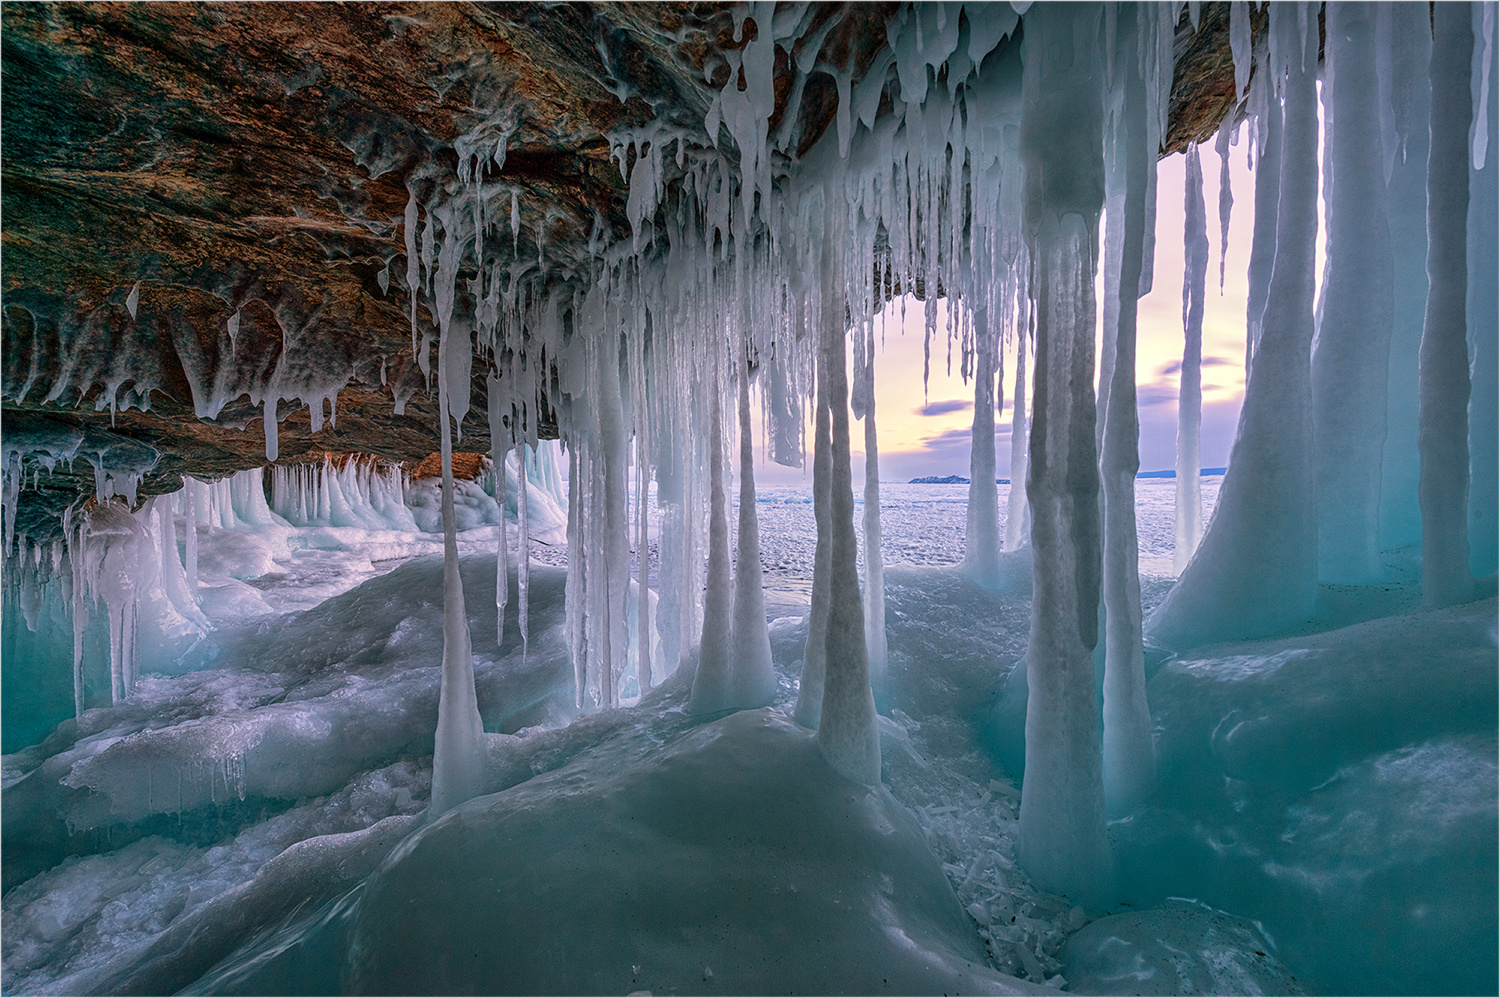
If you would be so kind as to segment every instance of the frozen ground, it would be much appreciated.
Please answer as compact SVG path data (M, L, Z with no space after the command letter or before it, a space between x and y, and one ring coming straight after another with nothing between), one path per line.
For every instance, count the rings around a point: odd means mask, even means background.
M768 587L784 596L767 604L781 691L772 709L706 721L683 714L683 676L630 709L577 715L562 629L561 570L533 569L531 647L521 655L512 593L504 647L495 649L493 525L464 532L464 574L494 791L411 837L429 793L442 613L434 537L347 528L299 528L260 577L223 584L216 629L168 675L148 676L129 700L68 721L4 762L3 986L6 993L331 993L347 989L591 991L1007 991L1045 986L1128 993L1486 993L1496 986L1496 607L1493 599L1441 612L1392 616L1306 637L1150 656L1150 691L1162 777L1159 791L1134 815L1113 824L1120 903L1096 912L1036 891L1014 861L1019 775L1002 764L1018 734L1008 680L1026 645L1029 597L980 589L959 576L964 486L894 486L886 491L890 678L876 698L883 715L884 787L865 792L830 776L788 719L806 631L798 601L811 560L811 509L795 489L764 491L759 504ZM1170 482L1141 487L1142 566L1170 564ZM1380 603L1371 593L1330 593L1331 618ZM1148 610L1171 584L1158 574L1143 581ZM405 896L432 898L420 919L402 915ZM829 843L865 843L830 860ZM561 548L532 548L555 565Z

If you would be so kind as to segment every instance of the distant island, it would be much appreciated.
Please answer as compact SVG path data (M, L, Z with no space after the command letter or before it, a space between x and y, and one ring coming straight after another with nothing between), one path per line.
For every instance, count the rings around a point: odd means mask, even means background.
M911 479L907 484L962 485L970 484L970 479L966 477L957 475L947 476L924 476ZM1139 472L1136 478L1175 478L1175 470ZM1205 468L1200 470L1200 475L1220 475L1225 473L1227 469L1223 467ZM996 484L1009 484L1009 479L997 479Z

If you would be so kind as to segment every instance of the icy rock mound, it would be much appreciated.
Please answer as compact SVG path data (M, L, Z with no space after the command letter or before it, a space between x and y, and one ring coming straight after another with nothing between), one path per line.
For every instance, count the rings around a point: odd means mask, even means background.
M885 792L839 778L823 760L812 736L771 710L744 711L697 729L660 751L621 768L614 756L593 753L508 791L468 802L402 843L367 885L351 945L350 985L356 993L727 993L1048 993L983 967L974 934L911 815Z
M1141 811L1112 826L1125 895L1138 906L1185 893L1262 923L1308 990L1327 993L1492 993L1497 952L1497 792L1495 601L1487 600L1455 608L1372 621L1324 634L1195 650L1189 658L1166 662L1151 681L1161 790Z
M1092 995L1293 995L1302 993L1291 975L1272 954L1272 946L1253 923L1202 904L1178 900L1152 910L1119 914L1096 920L1068 938L1059 954L1070 991Z

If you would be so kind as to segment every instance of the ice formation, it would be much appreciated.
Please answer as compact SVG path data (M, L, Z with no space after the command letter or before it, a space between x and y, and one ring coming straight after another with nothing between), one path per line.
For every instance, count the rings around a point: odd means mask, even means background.
M742 817L766 801L764 762L859 809L787 839L816 853L845 830L901 852L954 815L1004 831L970 835L946 885L904 852L897 872L927 892L911 934L899 892L855 871L885 936L839 935L847 953L888 963L911 986L1014 986L974 963L966 910L1000 966L1057 985L1056 939L1131 890L1161 902L1146 859L1187 840L1196 855L1222 849L1212 830L1247 806L1269 827L1286 817L1264 800L1230 799L1259 776L1324 805L1275 752L1281 714L1308 700L1297 649L1160 662L1216 641L1282 639L1348 614L1395 613L1414 586L1342 611L1328 583L1371 589L1400 571L1387 554L1420 544L1423 597L1442 608L1492 590L1493 552L1495 32L1493 6L1438 4L1430 47L1421 9L1327 5L1321 103L1325 158L1320 170L1317 7L1274 3L1262 38L1244 2L1228 7L1237 104L1217 127L1222 170L1237 126L1256 164L1243 411L1216 509L1200 540L1201 339L1210 247L1197 148L1189 146L1173 586L1157 579L1143 625L1137 387L1137 304L1154 283L1155 160L1166 132L1174 48L1199 25L1199 5L899 4L868 70L823 47L835 24L810 5L737 6L727 74L702 111L619 127L609 138L628 195L624 236L599 217L583 262L550 261L542 225L523 254L521 225L541 208L502 179L518 105L477 110L451 151L410 168L400 234L405 262L381 272L382 289L405 282L417 366L438 388L440 482L370 459L284 461L134 506L157 452L119 437L23 428L2 444L7 579L29 632L71 623L74 727L6 762L20 812L89 833L240 803L335 794L375 768L432 748L426 820L365 884L365 901L317 915L363 987L497 987L494 932L464 968L443 962L455 919L474 932L473 893L413 929L401 901L455 865L500 883L523 860L496 848L498 823L524 815L529 844L556 850L564 826L603 876L621 839L658 904L679 900L652 879L650 845L712 833L716 807ZM965 600L994 599L1010 553L1030 549L1032 605L1007 623L1010 641L914 641L910 588L959 584L886 573L877 413L875 317L892 295L920 290L927 360L944 344L975 384L963 568ZM263 408L267 459L276 462L279 403L300 400L318 430L353 369L296 363L319 330L235 298L213 366L197 344L180 347L197 415L211 419L240 395ZM281 859L143 947L141 981L191 985L206 968L162 970L176 941L252 893L268 924L284 915L285 870L331 870L347 855L361 872L325 879L347 889L418 811L409 793L397 810ZM1485 730L1432 729L1358 755L1362 734L1344 725L1318 771L1357 804L1415 771L1457 770L1455 799L1493 782ZM812 467L807 619L768 628L764 516L755 477L753 397L772 460ZM296 608L307 657L256 669L214 642L270 612L274 578L360 550L369 589ZM96 501L68 513L61 543L34 543L14 522L24 481L80 457L96 469ZM1021 698L1022 784L953 778L965 753L942 739ZM102 383L96 406L143 405L167 375L88 348L54 385L24 384L55 402ZM1300 831L1262 849L1221 895L1259 905L1259 880L1320 875ZM441 632L373 564L435 551L440 532ZM824 135L804 145L795 114L777 117L777 64L798 96L814 74L830 76L838 106ZM905 766L986 794L981 803L923 805L914 827L883 785ZM494 731L485 675L548 670L527 721ZM452 473L476 376L485 384L490 464L472 483ZM309 629L377 593L405 616L316 643ZM269 372L238 372L245 322L274 320L289 345ZM1001 507L994 429L1009 356L1014 358L1009 489ZM599 990L639 984L624 948L604 978L582 960L567 985ZM1211 765L1174 733L1159 753L1157 690L1185 728L1206 736ZM181 722L165 673L188 671L192 696L231 704ZM864 430L866 470L859 530L851 470L851 405ZM102 649L113 715L92 711L87 659ZM1024 889L1067 897L1050 917L1016 923ZM1172 791L1208 785L1229 796L1180 816ZM289 761L331 737L340 754L300 773ZM720 978L754 990L784 982L719 963ZM146 315L154 288L137 281L115 305ZM598 896L593 880L561 891L549 913ZM1319 222L1329 241L1321 301L1313 300ZM1462 617L1465 647L1492 651L1493 633ZM1263 938L1233 922L1233 964ZM676 965L644 978L678 990L694 982ZM1481 840L1463 806L1452 852ZM708 758L725 800L689 777ZM938 955L919 973L899 939ZM983 680L949 675L966 656L980 662ZM1450 671L1490 699L1464 659ZM1145 919L1164 948L1173 918ZM1221 180L1220 225L1227 234L1231 196ZM483 896L513 919L524 903ZM540 440L545 410L563 440ZM178 782L158 800L156 768ZM1351 909L1365 896L1335 883Z

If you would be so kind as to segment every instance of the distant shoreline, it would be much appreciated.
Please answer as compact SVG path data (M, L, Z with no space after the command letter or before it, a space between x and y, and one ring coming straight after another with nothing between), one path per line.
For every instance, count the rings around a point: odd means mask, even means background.
M947 476L925 476L911 479L907 484L937 484L966 485L970 483L970 478L957 475ZM1175 479L1175 470L1160 470L1156 471L1139 472L1136 477L1140 479ZM1220 475L1225 473L1228 468L1222 467L1200 469L1200 475ZM996 480L996 484L1009 484L1011 480L1002 478Z

